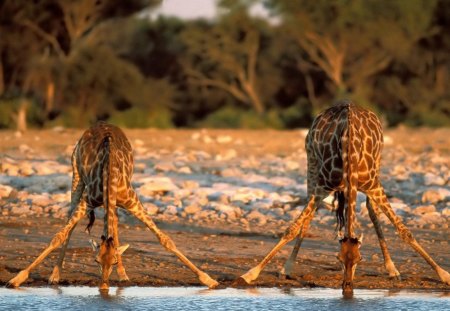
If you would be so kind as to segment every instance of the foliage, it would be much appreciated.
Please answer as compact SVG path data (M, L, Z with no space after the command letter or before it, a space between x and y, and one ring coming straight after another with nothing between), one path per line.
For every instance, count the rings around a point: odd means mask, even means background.
M383 116L391 126L403 123L413 126L450 126L450 0L395 0L391 1L327 0L219 0L217 19L181 20L171 17L146 18L148 14L161 0L100 1L82 0L67 1L53 0L32 1L20 0L0 1L0 128L17 128L20 113L26 113L26 120L31 126L44 127L58 125L83 128L99 120L106 120L127 127L197 127L291 128L309 126L314 116L340 98L349 98ZM271 18L252 15L252 8L263 3Z
M245 110L245 109L226 106L210 114L202 121L198 123L198 127L219 128L239 128L252 129L271 128L280 129L284 127L278 113L274 110L269 111L263 116L252 110Z

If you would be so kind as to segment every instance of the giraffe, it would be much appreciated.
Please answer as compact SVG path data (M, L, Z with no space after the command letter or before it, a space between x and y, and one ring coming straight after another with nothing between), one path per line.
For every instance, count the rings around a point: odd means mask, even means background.
M132 148L124 133L117 127L104 122L100 122L85 131L75 148L72 157L73 172L69 218L64 228L57 233L46 248L28 267L21 271L7 283L7 287L17 287L27 279L30 271L43 261L47 255L57 248L62 245L58 260L49 279L49 283L58 283L66 250L72 233L80 219L85 215L89 215L89 223L86 229L89 231L93 224L95 219L94 209L103 205L105 212L103 234L100 245L91 241L92 246L97 252L95 259L99 266L101 277L99 286L100 290L107 290L109 286L109 278L113 266L117 264L117 270L120 280L129 280L122 262L121 254L127 249L128 245L119 246L117 207L124 208L147 226L157 237L161 245L174 254L198 276L200 282L210 288L215 288L219 284L207 274L196 267L182 252L178 250L171 238L158 228L143 207L131 185L133 166Z
M340 250L338 258L343 268L343 276L342 289L344 295L351 295L353 291L353 280L357 264L362 260L359 250L362 242L360 238L356 237L354 231L357 190L363 192L367 198L367 208L379 239L385 260L385 265L392 276L400 276L388 254L386 243L382 234L375 209L379 208L387 216L398 232L401 239L412 247L435 271L443 283L450 285L450 274L439 266L419 244L399 217L395 214L388 201L379 178L379 173L383 141L382 128L379 120L373 112L359 107L348 101L342 101L318 115L315 119L306 138L307 164L307 183L308 203L296 220L288 227L280 240L259 264L249 270L237 280L249 284L256 279L267 264L283 246L297 237L297 242L292 254L286 263L285 270L289 273L301 242L319 204L327 197L334 194L338 197L338 223L340 227L345 226L345 235L340 241Z

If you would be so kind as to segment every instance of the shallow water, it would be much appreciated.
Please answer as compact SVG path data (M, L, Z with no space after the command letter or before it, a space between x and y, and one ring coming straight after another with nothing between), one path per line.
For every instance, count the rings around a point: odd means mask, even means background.
M312 310L360 310L366 308L370 310L450 310L450 292L420 291L359 290L355 290L354 299L342 299L341 290L333 289L278 289L274 288L228 289L211 290L191 287L175 288L165 287L159 288L141 287L111 288L107 294L100 293L97 288L89 287L42 287L40 288L26 288L12 289L0 288L0 310L149 310L185 310L189 311L214 310Z

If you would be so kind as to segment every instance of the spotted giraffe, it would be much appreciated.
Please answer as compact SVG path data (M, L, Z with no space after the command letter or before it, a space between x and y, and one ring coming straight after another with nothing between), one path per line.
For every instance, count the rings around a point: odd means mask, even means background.
M339 200L338 219L345 227L345 235L340 241L340 251L338 257L343 267L343 294L351 294L353 290L353 282L356 266L361 259L359 248L362 241L355 236L354 228L357 190L363 192L367 197L367 207L378 236L385 260L385 265L391 276L400 276L390 258L387 248L378 220L375 208L380 208L396 228L400 237L422 256L435 271L443 282L450 285L450 274L439 266L418 243L399 217L393 211L387 199L379 178L380 161L383 142L381 123L374 113L357 106L350 102L345 101L339 103L320 114L314 121L306 138L307 164L307 189L309 202L297 219L287 228L281 239L259 264L241 276L239 280L250 283L257 278L262 270L283 246L298 236L297 242L292 254L286 263L285 270L291 269L302 240L318 206L329 195L337 195Z
M94 221L94 209L101 206L105 208L104 228L100 246L92 241L94 249L98 251L95 260L99 266L101 273L100 289L109 289L109 278L113 265L117 264L117 270L120 281L129 279L122 264L121 254L127 249L128 245L119 246L117 206L125 209L145 224L157 237L162 245L174 254L198 276L200 282L212 289L219 284L207 274L199 269L179 251L168 235L158 229L143 207L131 185L133 166L132 148L127 138L119 128L101 121L84 133L75 148L72 157L73 175L69 219L65 227L55 235L48 246L29 266L8 282L7 287L17 287L27 279L30 271L36 267L51 252L59 246L63 245L56 265L49 279L49 283L58 283L60 276L60 272L69 240L74 228L83 216L88 215L90 220L87 229L89 230Z

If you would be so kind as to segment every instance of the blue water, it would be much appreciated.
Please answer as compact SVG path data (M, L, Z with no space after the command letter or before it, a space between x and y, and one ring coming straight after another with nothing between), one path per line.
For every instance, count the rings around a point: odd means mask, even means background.
M328 310L409 310L419 311L428 310L450 310L450 292L367 290L355 290L353 299L343 299L340 290L332 289L277 289L273 288L227 289L211 290L191 287L183 288L169 288L130 287L122 288L112 287L107 295L100 293L96 287L43 287L41 288L26 288L12 289L0 288L0 310L167 310L208 311L231 310L278 310Z

